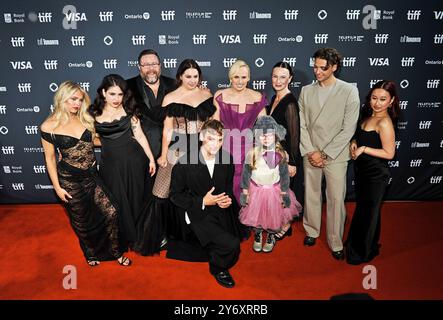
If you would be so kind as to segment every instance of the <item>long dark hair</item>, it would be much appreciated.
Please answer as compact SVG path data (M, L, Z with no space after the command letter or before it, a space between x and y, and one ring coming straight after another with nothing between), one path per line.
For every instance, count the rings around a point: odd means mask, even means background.
M370 103L373 92L376 89L383 89L389 92L391 99L394 98L394 99L391 105L388 109L388 113L395 127L400 113L399 98L397 94L396 85L393 81L387 80L381 80L374 85L369 92L367 96L361 112L360 125L363 121L372 116L372 109Z
M278 67L279 68L284 68L288 70L289 72L290 77L293 77L293 72L292 68L289 64L289 63L281 61L277 62L273 67L272 70L273 70Z
M116 74L110 74L104 77L100 85L97 89L97 94L95 98L93 103L89 109L89 112L95 117L100 116L103 112L104 107L106 103L103 95L102 90L107 91L110 87L117 86L122 90L123 94L123 99L122 103L123 107L127 114L140 116L139 115L135 106L135 101L133 97L132 93L129 89L126 82L120 75Z
M184 59L180 64L177 70L176 77L177 83L179 87L182 83L181 79L180 78L184 73L187 69L191 69L192 68L197 70L199 75L199 81L201 81L202 77L202 73L200 68L196 61L192 59Z

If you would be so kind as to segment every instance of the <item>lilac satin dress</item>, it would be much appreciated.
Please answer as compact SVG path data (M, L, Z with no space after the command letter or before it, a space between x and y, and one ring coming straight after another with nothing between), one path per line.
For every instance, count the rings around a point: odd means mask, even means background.
M224 124L225 129L229 129L224 139L223 149L231 153L235 167L235 173L233 183L233 192L238 203L240 203L240 185L242 170L246 154L252 146L252 132L244 129L252 129L253 126L259 114L267 104L266 96L262 94L261 100L247 105L244 113L239 113L239 104L224 103L222 93L215 98L220 107L220 121Z

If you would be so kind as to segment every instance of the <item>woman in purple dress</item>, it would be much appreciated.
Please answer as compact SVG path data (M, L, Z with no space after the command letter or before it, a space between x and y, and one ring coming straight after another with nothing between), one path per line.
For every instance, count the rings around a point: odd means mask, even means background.
M216 92L214 96L214 104L217 109L214 118L220 120L224 125L227 130L223 148L231 153L235 166L235 173L233 183L233 189L234 195L238 203L240 202L240 184L242 169L244 163L245 155L251 148L253 135L251 129L258 117L266 115L265 107L267 103L265 95L261 93L248 88L247 85L250 79L250 69L246 62L237 59L229 71L230 87Z

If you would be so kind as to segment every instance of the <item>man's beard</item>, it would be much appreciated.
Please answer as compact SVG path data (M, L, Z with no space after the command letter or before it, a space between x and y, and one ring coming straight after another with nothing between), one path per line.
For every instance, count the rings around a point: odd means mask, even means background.
M155 74L151 74L153 75L147 75L144 77L144 81L148 83L149 84L153 84L157 83L159 79L159 75Z

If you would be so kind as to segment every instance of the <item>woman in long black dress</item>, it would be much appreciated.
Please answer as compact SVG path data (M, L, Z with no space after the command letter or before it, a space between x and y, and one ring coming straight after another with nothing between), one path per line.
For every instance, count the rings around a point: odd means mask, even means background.
M116 201L120 213L121 249L125 251L132 247L137 238L136 224L142 213L143 206L149 195L147 191L151 177L155 172L155 160L153 156L147 139L142 130L131 93L128 89L126 82L120 75L112 74L104 77L101 84L97 90L97 95L89 110L95 119L95 127L102 146L99 173L105 184L110 190Z
M351 143L350 147L351 155L354 160L355 178L356 208L352 220L346 243L346 259L348 264L359 264L369 262L379 254L379 243L381 223L381 205L390 176L387 161L395 156L395 132L394 128L399 114L399 101L394 82L383 80L374 85L367 96L361 114L361 118L357 127L355 138Z
M297 173L302 167L299 146L300 129L298 104L296 98L289 89L289 85L293 77L293 71L291 67L288 63L280 61L275 64L272 70L272 86L276 93L272 98L270 103L266 108L267 115L272 116L278 124L283 126L286 130L286 135L284 140L280 141L284 149L289 154L288 167L289 174L291 178L290 187L294 192L299 201L303 198L301 193L302 189L301 181ZM276 240L281 240L286 236L292 234L291 223L284 225L281 231L275 234Z
M111 201L107 192L97 172L93 141L94 126L92 117L87 113L89 98L86 92L77 84L67 80L61 84L54 97L54 112L45 120L41 126L42 143L44 151L47 169L56 194L63 202L68 214L72 228L79 239L80 245L87 262L91 266L97 266L101 261L116 260L123 266L129 265L131 261L122 255L119 245L118 213L115 206ZM57 163L56 147L62 155L62 159Z

